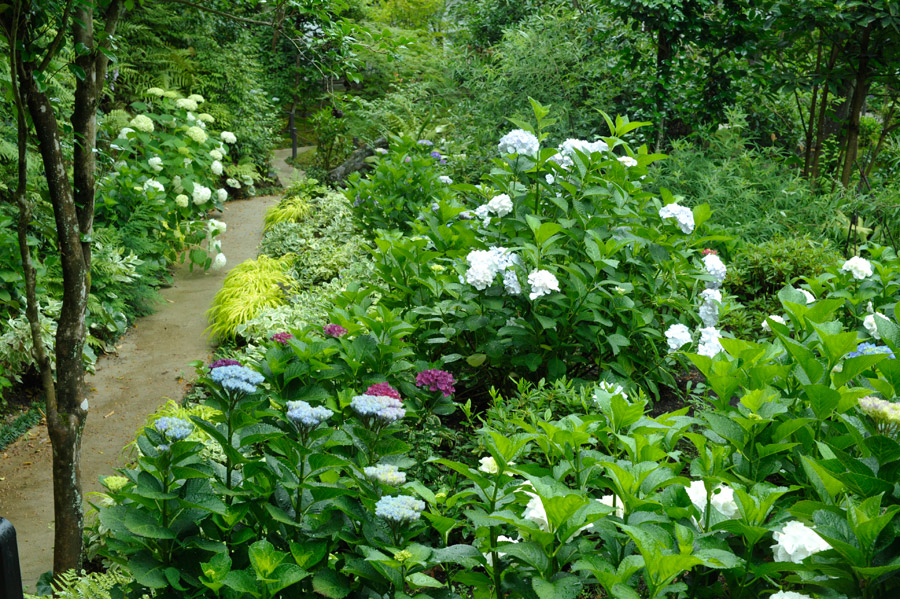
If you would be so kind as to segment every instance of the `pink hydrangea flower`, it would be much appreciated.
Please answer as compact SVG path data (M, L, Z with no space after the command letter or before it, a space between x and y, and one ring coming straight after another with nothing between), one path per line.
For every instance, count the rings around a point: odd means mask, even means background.
M719 253L715 250L711 249L707 248L708 249L705 249L701 252L703 256L712 255L716 255Z
M210 364L208 368L211 371L217 368L225 366L230 366L232 365L237 366L241 366L241 363L239 361L232 359L219 359Z
M364 395L377 396L385 396L397 399L401 399L399 392L386 382L382 382L371 385L366 391Z
M323 326L323 332L327 335L337 338L341 337L347 334L348 330L339 325L332 323Z
M276 334L272 335L271 340L275 341L283 345L287 345L290 339L292 339L295 337L290 333L286 332L276 333Z
M456 381L452 374L445 371L434 369L428 369L417 374L416 381L417 386L424 386L433 391L441 391L445 397L448 397L456 391L453 386Z

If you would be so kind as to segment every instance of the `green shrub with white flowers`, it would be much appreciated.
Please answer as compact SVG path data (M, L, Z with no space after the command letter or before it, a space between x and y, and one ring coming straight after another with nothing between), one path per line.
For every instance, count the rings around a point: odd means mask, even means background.
M200 110L204 99L197 94L181 98L174 92L152 87L146 91L147 101L131 103L135 115L119 131L111 131L110 160L114 161L110 173L100 181L96 213L97 221L116 228L128 228L130 222L139 221L144 227L134 234L165 242L167 260L173 261L178 257L204 269L224 266L225 260L220 241L214 238L222 231L220 226L203 223L204 215L213 208L221 209L229 194L226 167L231 164L228 147L237 141L232 132L213 132L214 117Z
M460 363L461 374L483 394L490 385L504 386L510 376L533 378L586 377L602 368L625 380L639 373L648 390L657 395L660 384L674 385L667 363L664 332L672 323L693 317L704 283L719 276L707 273L700 251L718 238L703 235L703 225L711 213L706 205L685 209L665 190L659 198L644 189L649 166L664 156L629 147L624 138L646 123L608 120L610 136L592 142L570 139L553 148L543 131L554 122L547 109L534 101L536 126L526 123L500 140L499 155L479 185L455 184L438 174L443 155L430 145L396 139L390 153L378 159L369 183L355 182L347 196L367 218L376 248L373 253L378 276L369 285L381 304L400 311L416 326L414 337L418 354L447 364Z

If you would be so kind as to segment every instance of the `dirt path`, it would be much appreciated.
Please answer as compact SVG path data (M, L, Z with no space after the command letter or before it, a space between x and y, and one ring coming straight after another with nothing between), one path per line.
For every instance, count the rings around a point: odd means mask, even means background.
M292 152L291 148L274 150L272 164L278 174L279 181L283 187L289 187L291 183L303 175L303 171L286 162L291 156ZM298 156L308 151L315 149L316 146L302 146L298 148Z
M90 410L83 438L81 471L85 495L102 490L97 478L122 465L122 449L134 439L136 430L143 425L147 417L170 398L180 401L187 383L195 377L189 362L210 357L212 348L204 331L207 325L205 314L228 269L255 256L266 208L278 199L271 196L228 202L222 219L229 225L222 239L222 248L228 260L228 266L220 272L190 273L185 267L177 272L173 286L161 291L162 300L156 313L142 319L118 342L118 354L101 357L95 375L87 377ZM34 428L0 454L0 514L12 523L17 531L22 576L26 589L34 590L38 576L52 568L53 523L50 443L43 424Z

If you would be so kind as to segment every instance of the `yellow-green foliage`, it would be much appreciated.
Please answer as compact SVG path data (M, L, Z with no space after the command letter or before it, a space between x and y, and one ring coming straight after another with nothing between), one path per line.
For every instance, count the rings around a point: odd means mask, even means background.
M249 260L235 267L225 278L222 289L217 293L207 314L210 324L208 331L218 338L229 338L234 336L236 327L247 322L259 314L263 309L284 305L287 301L285 290L295 282L286 272L290 265L293 256L289 255L278 259L261 256L256 260Z
M155 412L148 417L144 426L145 428L154 426L156 419L164 417L174 417L190 421L190 416L196 416L208 421L212 419L221 412L209 406L198 404L193 404L186 407L173 400L169 400ZM200 429L195 427L188 439L194 441L206 442L210 437Z
M95 572L88 574L83 571L79 574L72 570L64 572L52 584L54 591L54 596L61 599L110 599L112 589L118 589L132 580L130 577L120 571L118 567L114 566L105 572ZM25 599L38 599L45 596L25 594Z
M267 211L265 217L265 230L278 223L285 222L299 222L306 218L310 213L310 208L309 204L304 198L297 196L283 198L277 205L270 207Z

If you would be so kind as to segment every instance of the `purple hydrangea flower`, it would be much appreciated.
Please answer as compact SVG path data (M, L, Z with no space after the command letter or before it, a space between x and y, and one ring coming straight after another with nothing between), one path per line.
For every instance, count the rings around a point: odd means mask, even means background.
M433 146L433 142L430 142L432 141L425 139L421 139L423 140L418 140L417 143L418 145L427 146Z
M211 371L217 368L227 366L241 366L241 364L238 360L230 359L219 359L210 364L208 368Z
M400 400L401 396L398 391L386 382L382 382L371 385L366 391L364 395L377 396L385 396L394 398Z
M323 326L323 331L326 335L337 338L341 337L347 334L348 330L339 325L332 323Z
M436 159L441 159L442 157L439 151L435 150L430 153L430 156Z
M424 386L433 391L439 391L443 393L444 397L448 397L456 391L453 386L456 381L452 374L443 370L429 369L418 373L416 380L416 386Z
M275 341L283 345L287 345L290 339L293 339L294 337L291 333L287 332L280 332L282 333L277 333L271 336L271 340Z

